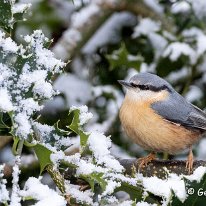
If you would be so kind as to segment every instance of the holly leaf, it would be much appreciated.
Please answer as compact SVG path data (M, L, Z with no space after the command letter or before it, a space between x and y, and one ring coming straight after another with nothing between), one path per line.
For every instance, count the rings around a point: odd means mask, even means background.
M10 1L0 0L0 11L1 15L0 22L0 26L4 28L5 30L5 31L9 32L12 27L11 23L10 22L12 18L11 5L12 7L11 3L12 5L12 1Z
M133 55L128 52L126 47L123 43L119 49L114 51L112 54L108 55L106 55L106 57L110 64L110 69L113 69L121 67L127 68L131 68L131 67L136 69L139 70L142 62L143 60L142 56L138 55Z
M172 205L177 206L181 205L186 206L203 205L205 205L206 193L206 175L205 173L200 182L195 181L191 181L185 178L184 181L185 181L187 196L187 198L183 203L174 195L173 194Z
M40 174L42 174L42 173L46 167L47 166L53 163L52 162L50 159L50 156L52 153L53 152L44 146L40 144L35 144L37 145L33 146L34 149L36 154L39 161L40 167Z
M80 120L79 115L80 117L80 113L79 109L76 109L72 111L73 115L74 115L71 123L68 127L70 129L78 135L80 136L80 143L82 147L82 148L86 147L87 142L89 135L88 133L87 135L87 133L83 131L83 129L80 124ZM70 111L69 116L71 113Z
M0 21L0 27L2 27L6 32L10 33L11 29L13 29L13 27L14 23L20 20L23 20L23 16L26 11L27 11L30 6L30 4L21 4L21 7L19 7L20 5L15 4L15 1L11 0L0 0L0 12L1 16Z

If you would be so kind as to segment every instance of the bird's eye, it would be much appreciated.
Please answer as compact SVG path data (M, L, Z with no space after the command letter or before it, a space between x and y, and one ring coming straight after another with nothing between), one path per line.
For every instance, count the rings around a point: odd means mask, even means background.
M149 90L150 89L148 85L138 85L138 87L142 90Z
M132 82L129 84L133 87L140 88L138 89L145 90L150 90L150 89L149 85L146 85L136 84Z
M138 87L138 85L132 82L130 83L132 87Z

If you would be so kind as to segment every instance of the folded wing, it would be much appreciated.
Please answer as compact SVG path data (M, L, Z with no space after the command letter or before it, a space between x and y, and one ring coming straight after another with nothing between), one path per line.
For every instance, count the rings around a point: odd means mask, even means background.
M174 123L187 127L191 129L200 129L204 131L205 130L206 132L206 113L205 113L201 110L195 106L186 101L182 96L175 92L173 93L175 94L171 94L169 98L165 101L160 101L152 104L151 106L157 114L161 115L163 118Z

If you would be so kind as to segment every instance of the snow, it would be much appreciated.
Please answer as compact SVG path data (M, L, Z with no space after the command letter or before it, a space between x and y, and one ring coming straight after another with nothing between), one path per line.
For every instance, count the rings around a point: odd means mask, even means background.
M24 190L20 191L20 195L25 198L28 197L33 197L38 202L33 206L43 206L47 205L54 206L66 206L67 204L67 203L63 196L59 195L55 190L51 189L46 185L44 185L39 181L41 180L34 177L30 177L26 182L24 188Z
M0 48L2 48L5 53L16 53L19 49L19 47L17 45L10 37L6 38L4 37L6 36L5 33L0 30Z
M101 107L106 106L106 111L105 120L100 123L97 122L98 117L96 113L95 115L95 111L93 111L94 115L93 122L91 124L87 125L87 129L90 131L98 131L103 133L108 131L112 124L115 120L118 114L118 109L122 103L123 97L122 93L119 91L114 87L110 85L106 85L102 86L97 86L92 88L93 99L96 99L96 104ZM109 94L113 96L114 98L107 101L105 97L104 98L104 94Z
M11 71L10 70L7 66L1 63L0 64L0 69L1 73L0 78L0 84L1 88L3 86L9 86L10 84L9 78L10 78L12 77L14 73Z
M72 197L76 199L77 203L80 203L84 204L93 205L93 201L92 196L94 195L92 191L91 190L81 191L79 190L78 185L75 189L74 185L66 184L66 192Z
M134 202L130 200L125 200L127 201L124 201L120 203L119 202L119 206L133 206L131 205L135 203Z
M70 52L74 53L73 52L73 47L76 47L76 45L82 38L81 34L79 30L84 27L87 27L88 22L91 20L95 19L95 15L99 15L99 7L98 3L102 3L103 2L93 1L89 4L89 5L77 12L72 15L72 21L70 28L66 31L64 32L63 36L59 42L59 43L56 44L53 50L56 54L57 56L62 58L64 59L68 59L70 55Z
M182 32L182 35L188 39L194 39L196 42L196 46L197 56L200 56L204 54L206 50L206 36L199 28L193 27L192 28L185 30Z
M171 12L174 14L180 13L184 13L189 11L190 9L191 8L189 3L185 1L178 1L180 2L175 2L172 6Z
M68 59L69 57L68 51L69 53L71 48L72 50L72 46L76 46L78 42L82 39L82 35L81 34L77 29L73 28L67 30L63 33L62 42L57 43L53 48L53 52L55 53L56 57L60 58L64 60Z
M121 29L125 26L134 26L136 22L136 17L130 13L128 12L123 12L119 13L115 13L98 29L90 39L84 46L81 51L85 54L90 54L94 53L97 49L102 47L105 45L113 43L118 43L121 39Z
M20 108L25 111L28 116L32 115L34 111L38 111L42 109L43 107L44 106L40 106L37 101L36 101L32 98L28 98L26 99L22 99L19 103Z
M89 134L88 143L89 149L92 151L95 158L98 164L105 164L105 166L119 172L123 170L123 168L118 161L113 158L110 154L109 148L111 147L111 139L107 137L101 133L95 132L91 132L90 136Z
M78 106L80 106L86 104L92 98L91 93L91 85L89 82L82 78L77 77L76 75L72 74L66 75L68 74L62 74L64 75L60 75L54 84L54 88L59 91L65 95L66 103L67 103L66 107L68 108L73 105Z
M172 195L172 190L173 190L175 194L183 203L187 196L186 194L184 180L180 180L182 179L178 176L174 174L172 174L167 178L169 179L163 180L158 178L154 176L154 177L143 178L142 183L144 187L144 189L148 192L150 192L156 195L163 197L164 200L168 203L169 200ZM157 185L161 185L161 187L158 187L157 189Z
M71 107L70 110L71 111L78 109L80 112L79 117L79 121L80 119L79 125L83 125L87 123L93 116L94 115L90 112L88 112L88 107L85 105L79 107L73 106Z
M109 195L113 193L115 189L121 186L121 183L116 181L110 180L105 181L107 182L106 188L104 192L103 191L102 196Z
M134 178L130 176L126 176L122 174L112 173L105 173L104 175L105 179L110 179L127 183L130 185L135 186L137 185L137 181L139 181L139 180L138 176L136 179L136 177ZM142 176L141 177L142 179Z
M202 138L199 143L197 151L198 152L197 157L197 159L206 159L206 149L205 151L206 139L204 138Z
M34 124L35 129L39 131L37 132L41 133L39 134L42 138L46 138L48 135L49 137L49 135L54 129L55 128L46 124L43 124L36 122Z
M206 167L201 166L199 167L194 171L192 175L185 176L185 178L186 178L191 181L197 181L197 183L199 183L204 175L206 174Z
M192 8L197 18L201 19L205 17L206 17L205 10L206 12L206 1L204 0L191 0Z
M158 196L163 197L163 205L167 205L169 202L173 194L172 191L173 191L176 197L182 202L184 202L187 197L186 188L185 190L186 186L184 180L185 178L191 181L196 181L199 183L206 172L206 167L200 166L190 175L177 175L172 173L168 173L168 175L167 179L160 179L155 176L151 177L147 177L137 176L143 186L145 191L147 192L151 192L153 194ZM158 188L157 185L162 185Z
M15 119L15 123L14 127L16 128L16 135L22 138L25 138L26 139L31 132L32 132L30 120L28 120L28 116L24 113L19 113L15 116L14 121Z
M195 37L204 35L205 34L201 31L203 30L200 30L200 29L196 27L191 27L193 28L183 30L182 34L183 36L188 38L189 37Z
M19 184L19 175L21 171L20 172L19 166L21 162L20 156L16 156L15 165L13 166L12 179L13 177L12 182L12 186L11 199L10 206L21 206L21 202L20 204L21 199L20 194L19 196L20 188L18 182Z
M205 54L206 50L206 35L199 35L197 38L197 53L199 56Z
M189 88L189 90L185 96L186 100L190 102L198 101L199 100L203 97L203 93L201 89L197 86L193 85L192 84Z
M79 28L83 25L87 24L88 18L91 16L95 17L95 15L100 12L101 12L101 11L98 5L94 4L89 4L88 6L80 10L80 12L78 12L74 13L71 19L72 25L73 25L77 28Z
M27 4L18 3L14 4L12 8L11 9L11 10L13 14L20 13L24 13L27 9L31 7L31 4Z
M196 62L196 53L188 44L179 42L174 42L170 44L165 50L163 54L163 57L167 57L167 56L169 57L171 61L176 61L181 55L185 55L189 57L190 62L193 64Z
M51 83L43 81L38 81L37 83L36 81L33 87L33 90L34 94L41 96L39 97L50 99L55 93L51 84Z
M39 70L31 71L26 70L20 75L19 80L17 84L19 88L23 88L26 89L30 88L32 84L38 84L38 82L44 82L47 76L47 71L43 70Z
M112 144L110 150L111 154L115 157L119 159L127 159L132 157L124 150L119 146L118 146L113 143Z
M155 57L156 59L160 57L162 53L166 46L167 46L168 42L163 36L156 33L152 33L148 34L148 37L152 45L155 50Z
M35 30L32 35L28 36L28 35L24 37L24 40L28 43L30 43L35 50L37 60L37 64L39 68L45 67L45 69L53 73L60 72L60 69L67 65L66 64L60 60L56 59L51 51L45 48L44 47L44 42L49 42L48 38L47 38L43 35L41 30Z
M151 33L152 33L156 32L160 30L160 24L155 21L154 21L149 18L143 18L145 19L141 19L138 25L134 28L134 32L132 36L134 38L141 36L139 35L144 35L146 36L150 34Z
M90 175L94 172L99 171L101 170L103 172L100 167L99 168L97 167L93 164L88 162L82 161L80 159L80 163L78 168L76 172L77 175Z
M171 82L169 83L174 83L181 79L183 79L187 78L189 70L189 68L185 67L184 67L180 69L179 70L170 72L168 76L166 77L167 81Z
M11 98L7 90L3 88L0 88L0 110L4 112L9 112L14 110L14 106L12 105Z
M8 112L13 111L14 117L14 132L18 137L26 139L28 138L29 134L33 133L32 125L33 121L30 121L30 117L37 111L39 111L44 107L39 104L43 100L50 99L59 92L53 90L50 79L49 79L52 74L56 73L60 73L62 68L65 66L65 63L55 58L52 52L44 47L45 43L49 40L44 36L40 30L35 30L31 36L27 36L23 39L29 44L24 47L22 45L18 46L15 42L12 41L10 37L6 38L6 34L0 31L0 47L3 51L4 56L1 58L8 58L8 60L3 62L5 64L0 63L0 69L1 73L0 78L0 111L4 112ZM28 59L28 61L20 68L13 68L8 62L12 60L16 65L19 64L17 57L17 55L21 56L23 62ZM13 57L9 54L12 53Z
M6 188L6 183L7 183L6 179L3 179L4 174L3 173L5 165L3 164L1 165L0 166L0 195L1 193L0 198L0 204L1 202L3 203L9 200L9 192Z

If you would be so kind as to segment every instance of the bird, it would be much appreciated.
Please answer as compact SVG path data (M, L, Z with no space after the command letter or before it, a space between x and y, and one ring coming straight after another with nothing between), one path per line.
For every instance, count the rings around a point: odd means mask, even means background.
M206 130L206 113L199 108L189 102L182 96L165 80L157 75L144 72L146 73L139 73L135 75L128 81L122 80L117 81L126 88L126 92L125 97L120 108L119 117L124 130L129 138L144 149L150 152L148 156L137 159L139 163L139 168L146 166L151 161L156 159L157 153L164 152L173 155L177 154L188 148L189 152L186 163L186 170L190 173L192 172L194 159L192 150L192 146L202 137Z

